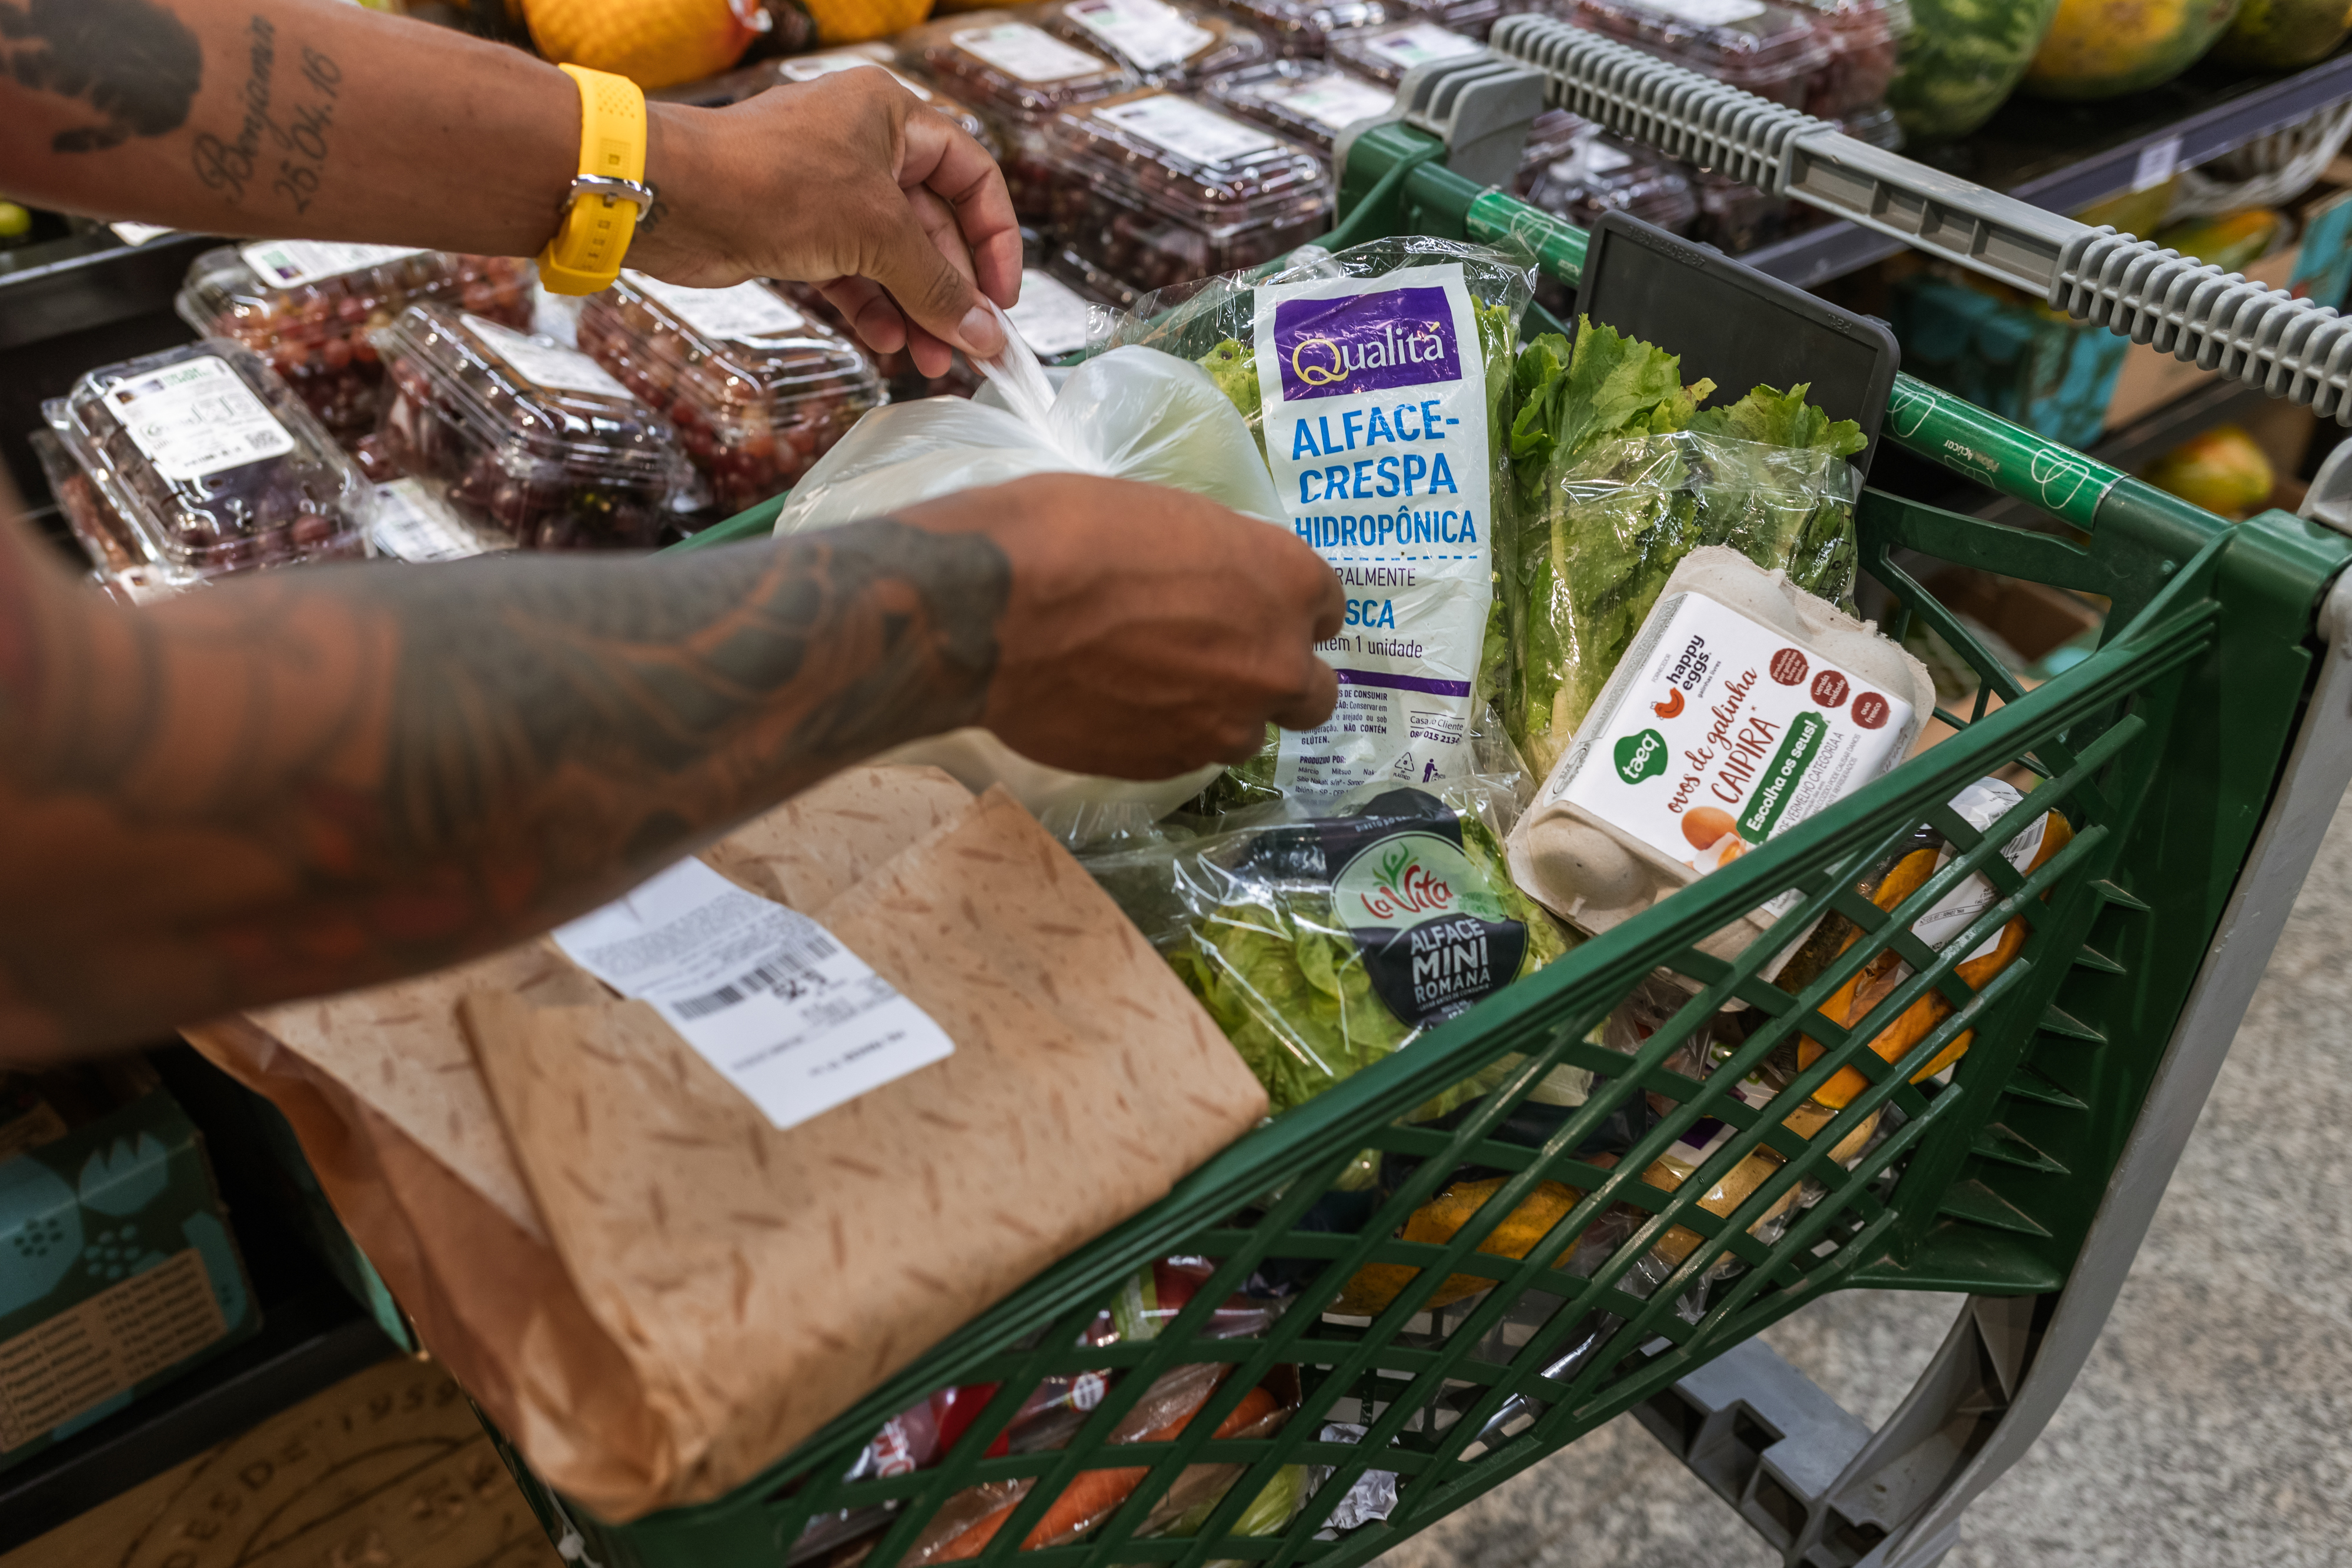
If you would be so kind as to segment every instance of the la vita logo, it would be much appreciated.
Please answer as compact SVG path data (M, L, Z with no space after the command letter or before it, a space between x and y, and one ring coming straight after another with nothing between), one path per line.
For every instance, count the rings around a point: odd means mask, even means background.
M1381 853L1373 871L1373 887L1359 892L1359 900L1376 921L1390 921L1407 915L1441 914L1452 908L1454 901L1452 887L1444 880L1431 873L1411 849L1400 848Z

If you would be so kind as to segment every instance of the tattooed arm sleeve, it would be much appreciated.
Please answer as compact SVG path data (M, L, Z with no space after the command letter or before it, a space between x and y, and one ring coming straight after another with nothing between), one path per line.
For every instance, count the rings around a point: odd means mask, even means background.
M383 980L490 950L614 896L663 862L825 774L897 741L976 721L988 696L1012 569L990 538L881 520L817 536L646 559L513 558L404 569L323 569L249 578L160 606L122 611L75 588L16 527L0 521L0 1061L137 1039L226 1010Z
M360 240L501 255L533 255L555 228L556 205L576 167L579 114L576 88L552 67L512 47L330 0L0 0L0 191L62 210L236 235ZM678 161L657 125L649 146L649 178L675 178Z

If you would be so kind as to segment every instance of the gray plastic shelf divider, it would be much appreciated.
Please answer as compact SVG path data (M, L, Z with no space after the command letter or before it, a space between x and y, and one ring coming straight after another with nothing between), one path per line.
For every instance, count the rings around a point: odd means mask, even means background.
M1673 156L1716 169L1730 178L1797 199L2045 298L2054 308L2352 424L2352 325L2335 311L2132 236L2086 225L1846 137L1824 122L1549 16L1521 15L1496 23L1489 47L1546 73L1548 102Z

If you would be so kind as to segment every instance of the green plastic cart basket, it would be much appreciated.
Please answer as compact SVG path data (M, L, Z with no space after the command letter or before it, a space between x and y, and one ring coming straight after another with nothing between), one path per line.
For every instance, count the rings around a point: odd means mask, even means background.
M2028 532L1867 490L1857 512L1864 570L1899 607L1891 632L1922 621L1977 668L1982 694L1950 737L1883 779L1234 1145L1151 1207L1027 1282L726 1499L613 1525L543 1488L510 1448L505 1457L566 1560L590 1568L781 1568L812 1518L886 1506L892 1522L862 1562L891 1568L953 1496L982 1482L1031 1484L979 1561L1005 1562L1081 1470L1149 1468L1123 1505L1085 1540L1016 1553L1029 1568L1363 1563L1624 1411L1633 1411L1793 1564L1925 1567L1950 1547L1965 1505L2028 1446L2083 1364L2352 768L2346 593L2335 586L2352 543L2276 511L2235 527L1906 377L1887 405L1885 438L2042 509L2061 527ZM1831 1291L1864 1287L1967 1293L1951 1335L1896 1415L1874 1432L1761 1345L1759 1331ZM1562 280L1578 277L1583 235L1444 168L1426 134L1388 124L1353 139L1341 191L1349 236L1414 233L1528 243ZM2096 653L2030 692L1920 585L1927 560L2106 597L2113 607ZM1726 964L1694 945L1787 888L1803 891L1793 922L1840 910L1866 935L1797 996L1757 979L1769 940ZM842 1476L885 1420L938 1389L990 1383L998 1392L936 1467L847 1483ZM1214 1277L1157 1337L1081 1350L1079 1333L1142 1265L1177 1254L1213 1260ZM1092 1371L1118 1375L1066 1448L991 1457L990 1447L1040 1378ZM1156 1377L1198 1362L1235 1369L1174 1441L1112 1446L1105 1440ZM1665 967L1700 988L1687 1007L1632 1055L1590 1042L1588 1034L1648 973ZM1305 1228L1311 1206L1366 1148L1421 1162L1352 1231ZM1207 1313L1272 1259L1310 1282L1261 1338L1207 1338ZM1889 915L1853 891L1860 875L1925 825L1962 852ZM1560 1063L1597 1074L1593 1097L1539 1147L1493 1135L1528 1090ZM1498 1191L1444 1244L1396 1240L1403 1220L1461 1166L1504 1173ZM1704 1082L1666 1070L1673 1043L1733 998L1770 1020ZM1191 1536L1138 1533L1181 1472L1196 1464L1236 1467L1239 1479ZM1969 874L1990 878L2000 899L1940 954L1910 935L1909 923ZM1304 1403L1273 1436L1217 1440L1214 1430L1255 1384L1295 1368ZM1814 1009L1885 949L1916 971L1864 1021L1843 1030ZM1749 1109L1729 1090L1779 1043L1801 1031L1828 1049L1769 1108ZM1980 834L1945 804L1966 783L2021 762L2040 779L2016 810ZM1476 1249L1544 1182L1583 1196L1522 1259ZM1610 1113L1643 1093L1673 1109L1612 1169L1579 1160L1577 1147ZM1286 1465L1325 1468L1306 1509L1276 1534L1241 1535L1234 1521ZM1675 1192L1645 1186L1640 1173L1702 1116L1738 1132ZM1369 1321L1318 1312L1367 1263L1420 1270L1391 1306ZM1399 1121L1439 1092L1499 1061L1506 1083L1449 1131ZM1810 1143L1780 1125L1797 1101L1846 1066L1870 1083ZM1867 1041L1931 989L1956 1005L1897 1064L1881 1063ZM2021 958L1976 990L1953 974L1955 960L2014 917L2031 927ZM2053 806L2075 829L2063 852L2021 878L1995 852ZM1558 1267L1612 1205L1648 1217L1589 1277ZM1761 1145L1785 1162L1726 1217L1696 1199ZM1368 1471L1398 1479L1387 1517L1331 1530L1329 1513ZM1700 1239L1664 1283L1646 1289L1634 1268L1675 1226ZM1899 1126L1848 1171L1829 1151L1882 1110ZM1947 1082L1906 1082L1965 1029L1975 1041ZM1812 1200L1768 1242L1749 1229L1799 1185ZM1495 1287L1434 1312L1423 1307L1443 1281L1469 1273ZM773 502L696 539L705 546L766 531ZM1708 1273L1717 1275L1695 1318L1676 1305Z

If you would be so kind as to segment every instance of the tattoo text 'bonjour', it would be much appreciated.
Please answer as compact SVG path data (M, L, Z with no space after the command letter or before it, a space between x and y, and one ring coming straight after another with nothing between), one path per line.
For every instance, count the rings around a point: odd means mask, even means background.
M22 88L87 101L101 118L98 123L59 131L51 139L51 151L61 153L97 152L114 147L131 138L166 135L185 124L202 78L203 52L197 37L171 12L147 0L0 0L0 68Z
M206 187L223 193L233 204L241 202L249 184L265 182L273 193L284 196L297 215L304 214L320 185L342 73L332 57L309 46L298 46L289 82L280 90L281 53L276 26L267 17L252 16L247 30L248 68L241 91L242 115L235 136L226 139L208 131L196 136L192 154L195 174Z

